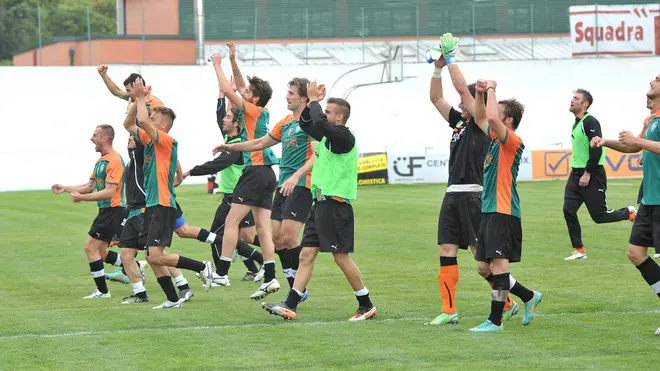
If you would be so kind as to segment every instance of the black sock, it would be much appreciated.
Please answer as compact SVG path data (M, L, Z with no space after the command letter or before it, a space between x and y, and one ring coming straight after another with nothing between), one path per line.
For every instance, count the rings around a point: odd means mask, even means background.
M286 277L291 289L292 289L294 284L295 278L296 277L292 277L288 276Z
M104 294L108 293L107 285L104 273L104 266L102 260L98 260L93 262L89 263L91 273L96 285L98 291Z
M210 234L210 233L208 230L201 228L199 233L197 237L196 237L198 241L202 242L206 242Z
M265 272L264 277L264 283L270 282L271 281L276 278L275 269L275 264L274 262L270 262L268 263L264 263L264 268Z
M187 283L183 285L177 287L179 291L187 290L191 288L189 286Z
M260 265L263 264L263 257L261 253L252 247L246 242L242 240L238 240L236 248L237 248L237 253L242 256L255 261L259 263Z
M515 295L519 297L525 304L534 298L534 292L521 285L517 280L514 285L510 288L510 292Z
M373 307L373 305L369 297L369 293L365 294L367 295L356 296L356 298L358 302L360 307L369 308Z
M261 245L260 246L259 236L257 235L255 235L254 240L252 244L255 246L256 246L260 247Z
M289 253L289 257L291 262L291 268L294 273L294 277L299 267L299 262L300 262L299 258L302 248L302 246L297 246L296 248L290 249Z
M509 273L502 273L504 274L493 275L493 284L491 306L491 312L488 319L495 325L500 326L502 323L503 310L509 291L510 284Z
M164 276L156 278L163 291L166 295L167 299L171 302L178 302L179 298L176 292L174 285L170 276Z
M493 282L493 275L492 272L489 276L485 277L485 280L489 282Z
M254 274L258 273L259 270L256 265L254 261L246 258L243 260L242 260L248 271L254 273Z
M640 272L642 276L646 281L649 286L651 286L655 293L660 297L660 268L656 262L649 256L646 260L636 267Z
M448 266L457 265L457 257L452 257L440 256L440 266Z
M291 261L289 251L288 249L281 249L275 251L278 256L279 256L284 275L288 278L291 274L290 269L291 271ZM264 281L267 282L269 281Z
M221 252L222 246L217 244L211 244L212 258L216 269L216 273L218 273L218 270L221 264L220 261Z
M105 260L105 263L112 265L115 265L116 262L119 257L119 255L117 252L110 250L107 253ZM121 264L120 266L123 268L123 267Z
M293 289L291 289L287 297L286 296L285 304L290 308L295 311L299 302L300 302L301 298L301 296Z
M221 276L226 276L230 267L231 263L231 258L230 260L220 259L219 263L216 268L216 273Z
M182 256L179 256L179 259L176 265L176 268L184 269L193 271L198 272L202 272L205 268L205 264L201 262Z

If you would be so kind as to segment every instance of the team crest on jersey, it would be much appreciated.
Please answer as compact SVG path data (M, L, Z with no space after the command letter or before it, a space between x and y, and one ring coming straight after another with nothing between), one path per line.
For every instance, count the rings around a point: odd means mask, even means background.
M485 159L484 164L486 167L490 165L492 163L493 159L493 158L492 154L488 154L488 155Z
M655 129L657 125L657 124L655 121L651 126L651 130L655 130Z
M461 138L465 131L466 126L464 122L460 121L456 126L454 129L454 133L452 136L451 143L455 143L456 142Z
M286 148L297 148L298 146L297 138L295 137L289 137L284 144Z
M105 164L103 163L101 163L99 167L99 172L102 172L104 170Z
M144 167L149 166L150 163L152 159L152 156L145 156L144 163Z

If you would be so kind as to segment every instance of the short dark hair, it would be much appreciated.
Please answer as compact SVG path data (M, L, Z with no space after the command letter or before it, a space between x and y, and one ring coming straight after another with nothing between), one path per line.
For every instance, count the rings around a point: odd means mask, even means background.
M131 86L135 83L137 79L141 79L145 85L146 87L146 82L140 74L136 73L132 73L123 81L124 86Z
M104 135L109 137L110 138L110 142L112 145L115 136L115 132L113 127L111 125L103 124L104 125L99 125L96 127L102 129Z
M520 124L524 111L524 105L515 99L508 99L506 100L502 100L498 103L505 106L504 113L505 117L511 117L513 121L512 124L513 129L516 130Z
M288 86L289 88L293 86L295 86L298 90L298 94L302 97L308 100L307 85L310 81L308 79L304 78L297 77L288 82Z
M158 106L153 108L153 111L169 117L170 118L170 122L168 126L168 130L172 128L175 118L176 120L176 115L173 110L167 107L164 107Z
M583 98L588 102L588 109L593 103L593 98L592 94L588 91L580 88L576 90L576 93L578 93L582 94Z
M273 92L269 82L262 79L256 76L248 76L248 81L250 85L250 88L254 96L260 97L258 102L256 106L265 107L271 98Z
M241 112L238 108L234 107L232 107L231 110L231 112L233 116L232 123L235 123L239 121L239 117Z
M468 85L468 89L472 97L475 98L476 94L476 83L471 83L473 84ZM487 102L487 94L483 94L484 96L484 104L488 103Z
M335 97L332 97L327 100L327 104L334 104L338 106L343 108L343 112L345 119L343 120L345 124L348 120L350 116L351 107L349 103L344 99Z

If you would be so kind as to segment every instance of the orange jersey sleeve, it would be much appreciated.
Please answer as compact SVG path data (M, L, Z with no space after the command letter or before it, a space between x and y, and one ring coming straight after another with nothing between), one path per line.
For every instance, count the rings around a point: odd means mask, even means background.
M244 102L244 108L245 108L243 113L245 125L245 129L250 133L254 134L256 130L257 121L262 112L263 108L257 106L248 102Z
M507 128L506 130L506 134L505 141L501 142L502 146L507 149L508 153L509 152L515 153L520 147L522 143L522 139L513 131Z
M118 155L110 157L108 161L106 172L106 184L110 183L111 184L118 184L123 180L124 167Z
M646 128L648 124L653 117L653 115L649 115L644 121L643 127L642 130L638 136L638 137L643 139Z
M135 137L142 145L146 146L152 139L143 129L137 128Z
M157 146L171 148L174 141L174 138L172 137L168 134L162 131L158 130L157 133L158 133L158 137Z
M282 129L283 125L287 122L288 118L288 117L279 121L269 134L272 138L280 142L281 142L282 138Z

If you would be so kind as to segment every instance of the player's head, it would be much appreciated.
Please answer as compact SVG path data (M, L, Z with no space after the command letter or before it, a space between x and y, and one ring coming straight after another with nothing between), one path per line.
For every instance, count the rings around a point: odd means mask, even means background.
M498 102L500 120L509 128L515 131L518 127L521 121L524 111L524 105L515 99L508 99L506 100L502 100Z
M169 108L165 107L154 107L152 110L151 119L153 124L155 125L156 129L166 132L166 133L170 131L176 118L176 116L173 110Z
M125 89L132 99L133 98L135 97L134 93L133 86L137 79L141 79L146 87L146 82L140 74L135 73L131 73L123 82Z
M351 108L349 103L345 99L332 97L327 100L325 112L328 122L338 125L346 125L348 118L349 120Z
M301 110L308 103L307 90L307 85L309 82L309 80L305 78L299 78L297 77L288 82L288 89L286 98L287 102L287 108L292 111L294 111L300 108Z
M655 79L650 82L650 89L647 94L647 97L652 100L657 99L655 98L660 98L660 75L659 75L655 77Z
M240 112L237 108L233 107L228 111L223 119L223 131L231 136L236 136L240 131L240 123L239 116Z
M101 152L105 149L112 148L112 144L115 136L114 128L110 125L100 125L95 128L95 130L90 140L94 143L96 152Z
M129 151L137 149L136 148L136 143L134 138L133 135L129 135L127 148Z
M587 111L593 102L593 98L590 92L586 90L582 89L577 89L575 92L570 105L570 112L580 114Z
M248 76L248 80L249 84L244 95L244 99L249 102L260 107L265 107L271 98L272 96L272 89L269 82L255 76Z

